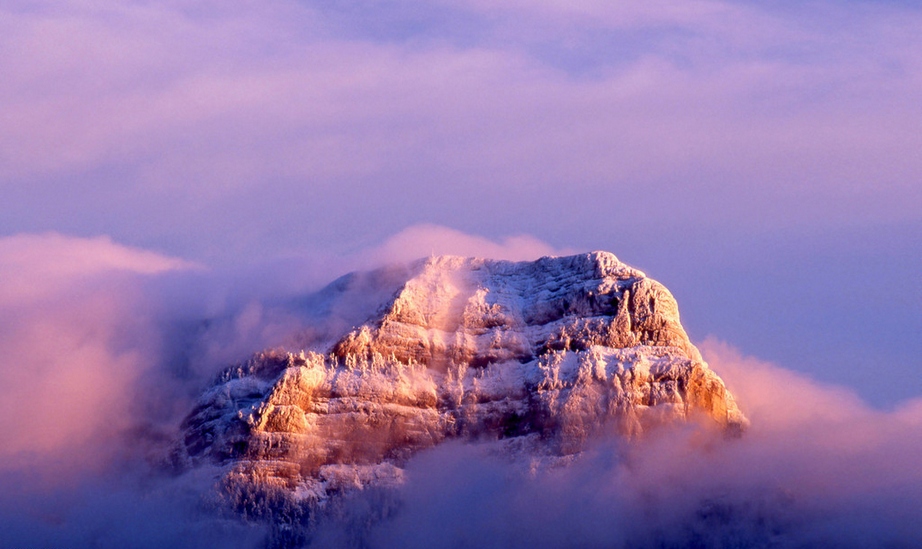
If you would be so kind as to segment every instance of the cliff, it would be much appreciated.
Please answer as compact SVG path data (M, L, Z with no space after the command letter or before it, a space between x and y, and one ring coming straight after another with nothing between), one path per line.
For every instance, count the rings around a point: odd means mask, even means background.
M447 440L500 440L509 452L539 461L565 460L579 452L600 430L631 438L656 425L698 419L737 433L746 422L720 378L708 368L680 325L677 303L665 287L605 252L521 262L438 256L404 267L349 275L304 302L317 311L317 328L304 336L305 348L264 352L223 372L184 423L184 445L191 462L210 461L227 465L226 485L230 491L269 486L297 502L322 503L333 494L353 488L401 483L404 463L416 453Z

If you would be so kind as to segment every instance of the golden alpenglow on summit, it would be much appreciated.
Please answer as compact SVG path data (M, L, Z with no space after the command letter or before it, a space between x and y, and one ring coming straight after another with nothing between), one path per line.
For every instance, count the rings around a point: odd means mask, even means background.
M356 489L398 487L406 478L406 462L421 451L451 441L490 442L497 453L536 469L566 466L600 437L615 436L629 444L650 429L693 421L738 435L747 422L719 377L710 370L680 324L677 303L665 287L604 251L566 257L547 257L528 263L448 256L434 257L407 265L347 275L308 299L320 312L317 329L303 335L296 347L265 351L225 370L184 421L184 460L188 466L219 464L226 466L220 490L230 507L248 516L308 515Z

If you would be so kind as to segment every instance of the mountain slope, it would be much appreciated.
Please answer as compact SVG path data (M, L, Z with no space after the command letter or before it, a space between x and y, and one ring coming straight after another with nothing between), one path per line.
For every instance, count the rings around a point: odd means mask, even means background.
M587 254L519 262L436 256L408 266L346 276L307 301L318 311L318 328L306 336L304 349L267 351L225 371L184 422L184 445L191 462L213 461L227 466L226 487L235 493L272 488L291 501L323 504L330 495L353 488L401 483L404 462L416 453L450 439L501 440L509 452L539 462L558 462L578 453L599 429L635 437L651 426L699 417L734 433L746 423L722 381L706 365L680 325L677 304L666 288L604 251Z

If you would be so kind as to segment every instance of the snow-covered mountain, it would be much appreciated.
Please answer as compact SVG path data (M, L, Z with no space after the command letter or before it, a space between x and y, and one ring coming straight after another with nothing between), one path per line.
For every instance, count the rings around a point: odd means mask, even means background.
M224 371L184 422L184 451L189 464L216 463L225 467L224 487L244 504L255 489L300 505L323 504L331 495L354 488L399 484L405 475L402 467L412 455L448 440L496 440L509 453L538 464L561 463L577 455L600 430L634 438L652 426L696 418L736 433L746 422L720 378L709 369L681 326L676 301L665 287L607 253L597 252L567 257L547 257L530 263L455 257L432 257L409 265L347 275L303 302L316 320L297 348L266 351Z

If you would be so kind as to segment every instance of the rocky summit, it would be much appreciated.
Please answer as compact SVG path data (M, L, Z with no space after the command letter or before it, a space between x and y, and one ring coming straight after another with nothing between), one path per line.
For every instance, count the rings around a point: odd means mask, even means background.
M457 257L432 257L409 265L347 275L301 303L314 320L296 348L262 352L224 371L184 422L183 450L189 463L216 463L223 467L225 488L234 493L267 488L297 504L322 504L334 494L353 489L402 483L404 465L414 454L449 440L494 440L512 454L543 463L572 459L601 431L632 438L659 424L699 420L736 433L746 422L720 378L710 370L680 324L677 303L665 287L605 251L566 257L547 257L528 263Z

